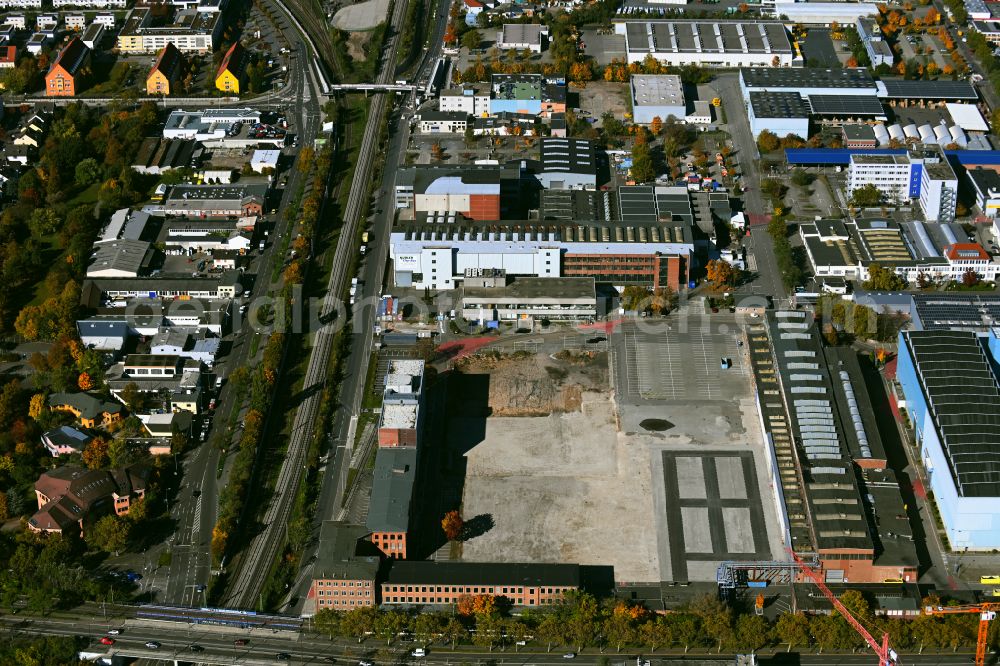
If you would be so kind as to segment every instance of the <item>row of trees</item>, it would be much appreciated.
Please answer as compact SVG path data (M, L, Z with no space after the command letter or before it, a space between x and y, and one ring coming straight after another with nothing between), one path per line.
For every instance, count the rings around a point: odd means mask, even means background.
M321 609L314 618L314 629L323 633L357 638L359 642L372 635L389 644L399 636L409 634L422 643L447 643L454 647L467 642L491 649L530 640L551 650L554 646L566 646L579 650L590 647L619 651L632 647L654 651L664 649L714 648L729 651L753 651L768 647L794 649L854 650L866 647L863 640L840 615L781 614L774 622L764 617L735 610L712 596L700 597L681 610L664 615L651 613L641 606L610 600L600 603L589 594L578 593L546 610L530 609L513 618L506 616L503 600L487 595L476 595L460 599L455 612L414 614L365 606L348 612ZM922 616L913 620L876 618L867 599L859 591L850 590L839 598L866 626L890 632L895 649L967 647L976 644L977 619L966 615ZM991 643L996 645L997 629L991 629ZM931 598L926 603L941 602Z
M763 179L760 186L762 193L770 198L773 209L773 214L768 224L767 231L772 240L776 263L784 285L786 289L790 289L802 281L804 259L799 251L792 248L789 238L789 229L787 223L787 212L784 207L784 198L787 188L778 181L771 179Z
M820 322L824 337L830 345L834 345L856 338L888 342L895 341L898 334L907 321L905 315L886 312L878 312L868 306L845 300L836 295L824 294L818 300L815 306L815 317Z
M211 548L213 562L219 566L232 546L231 537L235 534L249 495L254 463L263 433L264 419L276 385L285 344L285 333L271 333L265 346L262 363L251 371L242 372L234 378L232 374L230 380L237 395L241 395L249 388L249 409L245 418L229 482L220 495L219 516L213 530ZM300 234L292 244L297 256L285 267L279 307L290 309L296 286L302 283L312 237L315 233L319 219L319 213L332 165L333 149L331 144L318 154L313 153L311 148L303 148L299 158L301 166L312 169L312 183L309 194L297 208L289 208L285 215L298 216ZM289 528L290 539L302 530ZM283 317L287 321L289 317L287 310Z

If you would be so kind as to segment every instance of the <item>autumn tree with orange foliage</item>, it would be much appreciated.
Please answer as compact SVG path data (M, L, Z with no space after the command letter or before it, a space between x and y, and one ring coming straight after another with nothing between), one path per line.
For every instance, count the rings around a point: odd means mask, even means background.
M85 372L79 374L77 383L79 388L83 391L87 391L91 390L95 387L93 380L89 374Z
M100 469L104 467L108 464L109 456L109 442L105 439L101 437L97 437L90 442L83 450L81 456L84 463L89 469Z
M457 613L464 616L474 616L479 617L495 615L498 612L496 596L488 594L477 594L473 595L463 595L459 597L456 607Z
M706 277L714 289L718 290L727 287L731 287L735 280L736 275L732 265L725 261L721 260L710 260L707 265L706 270Z
M444 36L444 43L449 46L454 45L457 41L457 33L454 26L453 22L449 22L446 28Z
M461 535L464 525L464 521L458 510L453 510L446 513L441 522L441 525L446 537L450 541L457 540Z

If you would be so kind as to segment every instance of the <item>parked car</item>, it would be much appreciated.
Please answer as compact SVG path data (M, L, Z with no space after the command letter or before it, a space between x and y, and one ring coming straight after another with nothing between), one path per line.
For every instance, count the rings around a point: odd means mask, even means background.
M150 649L158 649L162 646L159 642L155 641L147 641L144 646Z
M424 648L415 648L411 653L413 657L425 657L427 653Z
M121 634L123 630L119 629L110 629L107 633L112 636L116 636Z
M111 646L115 644L115 640L109 637L106 636L101 638L99 642L104 645Z

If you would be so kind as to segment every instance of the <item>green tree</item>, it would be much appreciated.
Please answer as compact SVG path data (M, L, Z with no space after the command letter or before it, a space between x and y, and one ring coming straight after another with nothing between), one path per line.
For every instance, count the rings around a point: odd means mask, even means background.
M623 646L635 642L636 633L632 620L627 614L621 613L610 613L603 621L602 632L606 640L615 646L616 652L620 652Z
M376 633L385 640L387 645L402 632L409 627L409 617L400 611L390 610L380 614L376 622Z
M633 180L639 183L644 183L649 182L655 179L656 175L651 154L648 145L644 143L633 145L632 154L632 166L630 172Z
M345 612L341 619L340 627L343 634L352 637L356 637L360 644L365 636L375 631L376 625L379 619L380 612L375 606L365 606Z
M462 622L457 617L449 617L442 630L443 635L452 646L453 652L458 644L466 639L468 635L468 630Z
M118 516L112 515L105 515L87 530L86 537L89 544L116 556L127 547L130 534L130 524Z
M661 617L654 617L643 623L639 628L638 635L640 642L644 645L648 645L651 651L655 651L660 647L667 646L671 643L673 639L670 627Z
M461 43L463 47L470 51L478 49L482 41L481 35L478 29L471 29L464 33L461 38Z
M323 633L328 634L331 640L337 635L341 633L341 628L342 612L334 609L325 608L318 611L313 618L313 624L317 631Z
M99 182L101 176L100 167L96 159L91 157L84 159L75 166L75 181L78 186L86 187L94 183Z
M767 621L761 616L744 614L737 618L735 631L736 649L743 650L757 651L768 643L769 629Z
M863 286L866 290L881 291L898 291L906 289L908 285L906 280L895 272L892 266L883 266L878 263L871 263L868 270L869 275L868 280L863 282Z
M649 308L650 292L648 288L635 284L628 284L622 291L622 295L621 304L624 309L630 312L637 312Z
M539 638L547 643L547 650L551 651L553 645L564 645L569 644L572 639L569 633L569 629L564 620L562 613L552 612L544 616L537 629L537 634Z
M870 207L879 205L883 200L884 196L881 190L871 182L861 187L854 189L851 195L851 201L852 205L860 207Z
M791 176L791 182L797 186L802 187L808 187L814 180L815 176L807 172L803 169L794 169Z
M136 412L141 411L145 403L145 397L135 382L130 382L121 389L120 398L131 411Z
M705 595L695 600L691 605L691 611L699 617L704 633L711 638L720 646L727 643L732 639L733 631L733 613L731 608L715 596L711 595Z
M570 611L567 623L568 634L580 650L596 641L599 626L598 619L598 604L592 595L585 593L576 593L569 596L568 600Z
M775 629L776 634L782 643L787 644L787 651L791 651L793 648L807 645L809 642L809 622L807 618L801 614L797 613L784 613L778 617Z

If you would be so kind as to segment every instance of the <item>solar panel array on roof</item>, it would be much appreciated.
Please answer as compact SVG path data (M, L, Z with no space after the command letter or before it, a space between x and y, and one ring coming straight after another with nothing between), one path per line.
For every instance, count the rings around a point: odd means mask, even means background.
M990 364L990 359L979 337L974 332L958 331L925 331L909 331L904 334L913 358L917 373L940 436L943 450L960 495L967 497L1000 497L1000 386Z
M924 330L951 330L958 329L984 331L1000 325L1000 296L980 294L944 295L914 294L913 298L917 316Z
M978 100L978 94L970 82L963 80L916 80L894 79L881 79L879 83L879 96L891 99L905 99L970 100L974 101Z
M807 98L814 114L819 115L850 116L866 116L885 117L885 110L877 97L856 95L852 96L824 95L811 95Z

